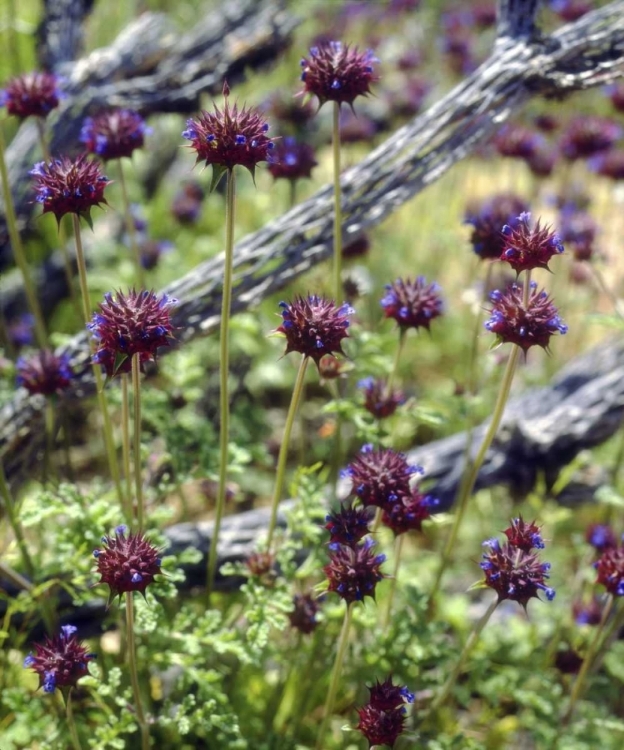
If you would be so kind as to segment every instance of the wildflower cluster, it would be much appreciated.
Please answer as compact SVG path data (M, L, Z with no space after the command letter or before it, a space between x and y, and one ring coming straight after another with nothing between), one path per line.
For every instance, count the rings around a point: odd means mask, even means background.
M375 379L370 377L360 380L357 386L362 390L364 397L364 408L377 419L383 419L388 417L395 413L396 409L405 402L405 397L402 392L393 388L389 388L384 379Z
M18 76L10 80L4 89L0 91L0 107L6 107L7 113L21 119L25 119L31 116L45 118L53 109L57 108L63 95L59 78L52 73L35 71Z
M369 742L369 747L378 746L386 746L393 747L399 735L403 732L406 716L406 705L414 702L415 696L406 687L393 684L392 678L388 677L383 683L376 682L376 684L368 688L370 695L368 703L357 710L359 717L359 723L356 727Z
M56 395L67 389L71 384L74 374L68 355L64 354L58 355L49 350L45 349L27 357L20 357L16 363L17 371L17 385L25 388L31 395L38 394L46 396Z
M85 120L80 135L80 141L84 144L87 151L99 156L105 161L126 157L130 157L135 150L143 146L145 137L150 131L140 114L131 110L123 109L105 111L94 117L90 117Z
M506 238L501 229L506 225L513 229L519 220L519 216L528 210L528 204L520 197L512 193L503 193L495 196L478 205L472 206L467 211L465 221L473 227L470 239L475 254L483 260L493 259L501 259L506 242Z
M621 543L617 546L603 546L603 550L600 557L594 565L597 572L597 583L603 585L608 592L614 596L624 596L624 544Z
M535 226L531 227L530 214L526 212L519 215L514 223L504 225L501 230L504 237L504 246L501 256L501 260L506 260L516 273L537 268L542 268L548 270L548 263L553 256L564 252L564 248L558 235L547 226L541 228L539 219Z
M79 679L89 674L88 663L96 658L95 654L89 652L78 640L76 636L77 628L71 625L66 625L61 627L59 635L45 638L42 644L35 644L35 651L24 658L24 667L33 669L39 677L39 685L47 693L53 693L57 687L62 690L75 687Z
M440 294L440 286L435 282L428 284L424 277L420 276L413 281L409 279L397 279L394 283L386 285L386 293L381 302L385 317L394 319L397 323L401 330L425 328L429 330L431 321L443 314L443 304Z

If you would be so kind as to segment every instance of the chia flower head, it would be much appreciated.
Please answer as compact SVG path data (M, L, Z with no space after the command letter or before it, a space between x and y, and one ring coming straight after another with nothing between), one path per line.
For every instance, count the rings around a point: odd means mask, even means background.
M120 525L114 529L114 536L102 536L103 549L97 549L92 553L97 561L97 571L101 577L99 583L103 583L109 586L109 604L115 596L121 597L124 593L137 591L143 594L148 586L154 582L155 575L161 574L161 562L160 551L146 539L141 532L128 534L126 525Z
M23 119L33 116L45 118L54 109L58 106L63 94L61 90L59 78L52 73L35 71L17 76L7 83L4 90L0 90L0 106L6 107L8 114Z
M484 201L480 204L469 207L466 213L465 222L473 227L470 239L474 251L482 260L491 259L500 259L502 253L505 246L505 237L501 231L504 225L513 226L518 220L518 216L528 210L528 204L520 197L512 193L502 193Z
M531 291L526 308L523 302L523 288L521 284L513 283L503 292L496 290L489 295L492 306L489 319L484 324L486 329L497 335L499 343L514 343L525 352L532 346L537 345L547 349L552 335L566 333L568 329L559 317L557 309L545 290L538 292L536 283L531 281Z
M534 154L537 149L543 146L543 137L527 127L513 123L507 123L499 130L494 139L494 145L500 155L506 157L523 159L527 160Z
M251 577L262 578L269 576L274 573L274 569L275 557L270 551L254 551L245 559L245 564L248 569Z
M352 483L351 492L359 498L364 506L376 506L383 509L396 502L400 497L410 494L410 481L417 474L423 473L421 467L409 464L405 455L388 448L383 448L376 450L371 445L365 445L357 456L340 475L350 479Z
M363 543L355 546L333 545L329 548L330 560L329 564L323 568L324 572L328 579L328 590L336 593L348 603L356 601L362 601L367 595L374 599L376 584L386 576L381 572L380 567L386 558L384 554L376 555L373 549L375 543L369 536Z
M429 519L433 510L439 505L439 499L420 493L416 488L405 495L400 495L396 501L384 507L380 521L394 532L395 537L410 531L421 531L423 521Z
M620 137L622 133L621 127L614 121L596 116L581 116L573 119L562 135L559 146L564 157L570 161L594 156L611 148Z
M345 376L345 363L332 355L324 355L318 363L318 368L321 381L333 380Z
M287 345L285 354L295 351L313 359L318 366L322 357L328 354L338 353L344 355L341 342L348 337L349 317L355 312L351 306L345 303L339 307L332 301L316 295L308 295L307 297L297 296L292 303L280 302L282 323L275 331L285 334Z
M141 115L134 111L125 109L116 109L103 112L93 117L89 117L85 120L80 133L80 140L85 146L87 151L101 157L104 161L126 157L130 157L135 150L143 146L145 137L151 130L146 125Z
M389 390L385 380L368 377L358 382L358 388L362 389L364 396L364 408L376 418L381 419L386 418L394 414L397 408L405 402L405 396L401 391L393 389Z
M621 148L617 149L611 149L594 158L590 163L591 168L598 174L614 181L619 181L624 179L624 149Z
M624 112L624 83L615 83L608 87L609 97L614 108L619 112Z
M603 551L601 557L593 564L597 571L598 577L596 582L604 586L608 592L614 596L624 596L624 545L607 548Z
M598 225L587 211L565 210L560 213L558 225L560 238L571 250L577 261L590 260L594 254L596 238L598 231Z
M240 109L236 103L230 106L229 99L229 88L226 82L223 88L225 102L221 110L215 103L213 112L202 111L195 119L189 119L182 137L191 142L191 146L197 153L196 163L204 162L206 166L212 165L213 169L211 189L215 188L224 173L238 166L246 167L254 178L256 165L261 162L271 161L275 143L267 134L270 126L258 111L244 106Z
M191 225L198 221L202 208L202 202L205 196L204 191L199 183L193 180L185 182L181 189L175 194L171 208L171 212L177 221L185 225Z
M559 118L550 113L545 112L534 116L533 121L536 128L541 131L547 133L553 132L559 128L560 124Z
M516 273L537 268L548 269L548 263L553 256L564 252L564 248L559 235L552 231L548 225L542 228L539 220L532 228L530 212L524 212L518 216L514 223L503 225L502 232L504 239L504 247L500 259L508 262Z
M300 131L304 129L308 123L314 116L314 108L310 102L304 102L300 99L289 94L285 95L277 91L262 105L262 109L291 130Z
M371 515L369 509L362 507L354 507L352 503L348 503L341 506L340 509L330 513L326 517L326 523L325 527L330 533L330 545L336 544L350 546L354 546L370 532L369 526L371 519Z
M393 113L400 117L413 117L420 111L424 102L432 87L431 83L423 77L410 77L403 87L388 96L389 105Z
M42 162L36 164L30 173L33 177L34 188L36 192L36 201L43 205L43 213L53 212L58 223L65 214L72 213L84 218L90 226L92 225L90 213L92 207L107 203L103 191L111 181L102 173L100 166L96 161L90 160L85 153L74 159L63 156L48 163Z
M48 349L44 349L27 357L20 357L16 362L17 374L17 385L25 388L31 395L36 394L47 396L58 394L69 387L74 376L68 355L64 354L58 355Z
M385 317L394 319L402 330L410 328L425 328L429 331L431 321L443 314L443 304L440 294L440 286L435 282L427 284L425 277L419 276L412 282L409 277L405 280L399 278L393 283L385 286L386 293L381 302Z
M138 354L141 364L155 359L159 347L171 345L173 327L170 316L170 309L178 301L165 295L159 298L154 292L144 290L137 292L131 288L125 296L122 292L105 294L104 301L99 304L99 312L94 313L92 321L87 327L98 342L98 347L93 357L93 361L102 365L108 377L131 370L131 359L134 354Z
M497 592L499 602L507 599L518 602L525 608L530 598L537 598L540 591L544 592L548 600L553 601L556 591L544 583L549 577L550 564L540 562L538 552L530 552L515 546L508 542L502 545L495 539L490 539L482 544L488 549L483 555L483 561L479 564L485 574L485 584Z
M306 635L312 633L318 625L317 615L319 610L318 600L310 594L296 594L293 599L294 610L289 614L289 620L292 627Z
M595 596L588 601L578 600L573 603L572 611L574 622L580 625L598 625L602 619L603 607L600 599Z
M35 652L26 656L23 663L24 667L33 669L39 677L39 686L47 693L53 693L56 688L62 689L75 687L79 679L89 674L88 663L97 657L94 653L89 653L76 637L77 628L71 625L65 625L60 628L60 634L53 637L46 637L42 644L34 644Z
M292 181L304 178L311 178L311 171L318 163L315 158L314 149L308 144L298 141L292 137L285 137L276 143L272 159L268 166L268 170L275 179L287 179Z
M368 688L370 693L370 700L364 707L357 709L360 720L356 728L360 731L369 742L369 746L386 745L393 747L396 740L404 729L405 715L405 705L414 702L414 695L405 687L393 684L391 677L382 683L377 682L374 686Z
M554 150L546 148L537 148L534 152L527 160L527 164L534 176L541 177L547 177L552 174L557 163L559 157L558 153Z
M609 525L603 524L593 524L588 527L585 536L585 541L589 544L600 554L606 551L617 547L617 538L615 533Z
M534 522L526 523L521 516L511 520L511 526L504 531L510 545L528 552L534 549L543 549L545 545L540 533L540 528Z
M333 101L339 104L346 103L352 106L355 99L359 96L367 96L370 92L370 85L378 81L379 77L375 74L373 66L378 61L370 49L360 53L356 47L351 47L338 41L328 41L311 48L309 57L301 60L302 73L301 78L304 84L304 93L316 96L321 106L328 101Z

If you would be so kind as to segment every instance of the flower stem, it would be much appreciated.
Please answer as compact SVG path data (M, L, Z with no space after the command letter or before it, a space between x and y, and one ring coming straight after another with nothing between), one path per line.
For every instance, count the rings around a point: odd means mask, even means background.
M132 357L132 380L134 405L133 422L134 433L133 438L133 458L137 512L136 512L138 528L142 531L144 524L144 504L141 465L141 412L140 369L140 355L137 351Z
M96 389L99 406L103 421L103 432L110 473L114 484L120 505L124 507L125 503L115 449L112 431L112 427L105 393L103 387L102 375L99 364L93 363L93 370L96 383ZM86 268L79 219L76 214L72 214L73 226L80 283L85 324L89 324L91 313L91 304L87 281Z
M21 526L16 510L12 494L7 482L3 465L0 461L0 494L4 502L4 506L17 543L20 550L25 571L30 578L34 580L34 566L30 557Z
M333 137L332 141L333 153L334 191L334 294L336 304L340 304L340 301L343 295L342 278L342 220L341 197L340 174L341 168L340 149L341 145L340 136L340 126L339 122L340 114L340 106L339 102L334 102L333 109Z
M498 598L491 603L486 611L473 629L465 644L453 670L439 693L436 697L431 705L430 711L434 712L444 704L450 693L457 679L460 674L467 659L479 638L485 626L491 617L499 602Z
M292 429L299 405L309 358L307 355L302 355L288 411L278 458L276 477L271 507L271 512L267 540L267 549L271 549L274 534L276 526L278 506L282 495L284 484L288 451Z
M444 573L449 563L457 541L458 532L482 465L495 436L503 416L513 380L520 351L520 347L514 345L509 357L491 420L476 457L473 461L468 460L467 469L462 479L455 505L456 511L453 523L443 551L442 557L431 592L429 602L429 609L432 605L434 597L440 585Z
M593 638L590 643L571 693L570 700L562 719L563 726L567 726L572 719L576 704L584 690L586 681L594 662L605 626L611 614L615 601L615 597L611 596L604 610L599 624L595 629Z
M390 623L393 600L396 589L398 572L402 555L402 551L405 534L400 534L395 541L395 555L393 572L390 581L390 590L387 603L387 607L382 627L384 632L386 631Z
M120 183L124 208L124 217L126 225L126 229L133 254L136 268L137 280L138 285L141 289L145 288L145 274L141 259L136 233L136 228L132 214L127 189L122 159L120 157L118 160Z
M218 543L221 523L224 511L227 491L227 481L229 434L229 328L231 308L232 288L236 186L234 169L229 169L227 173L226 196L226 230L224 272L220 329L220 442L218 490L213 531L208 560L207 577L207 593L209 599L213 588L216 570Z
M35 337L40 348L45 348L47 344L47 335L40 306L32 279L17 225L17 221L5 158L5 146L3 129L0 124L0 176L4 201L7 227L15 261L20 271L24 286L24 290L29 307L33 315L34 321Z
M134 628L134 611L133 596L132 592L125 592L126 614L126 625L127 651L131 681L134 697L136 714L141 734L141 746L142 750L149 750L150 743L149 736L149 731L143 707L138 676L136 654L136 646Z
M323 750L325 737L334 706L338 686L342 670L342 667L348 644L349 634L354 603L348 603L341 631L339 638L336 657L333 668L330 685L325 704L323 718L316 745L316 750Z
M399 341L396 350L392 369L388 377L386 389L389 396L391 396L394 383L396 379L405 342L407 332L407 328L399 328Z
M73 745L75 750L82 750L82 747L77 730L73 713L72 698L72 694L70 689L66 703L66 715L67 723Z
M43 474L43 484L46 485L49 479L51 463L51 456L54 445L55 423L54 403L51 397L46 399L45 412L45 444L44 451Z
M131 465L130 430L129 386L127 373L121 374L122 396L122 413L121 417L122 435L122 453L123 471L126 484L126 495L125 514L126 522L131 525L133 520L132 483Z

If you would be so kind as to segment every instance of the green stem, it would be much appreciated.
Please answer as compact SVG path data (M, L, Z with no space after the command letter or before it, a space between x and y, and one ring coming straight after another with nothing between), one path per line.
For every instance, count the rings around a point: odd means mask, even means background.
M127 651L132 688L134 696L136 714L141 734L141 746L142 750L149 750L150 743L149 736L149 731L143 707L138 675L136 653L136 647L134 627L134 611L133 596L132 592L126 592L125 597L126 609Z
M465 644L453 670L440 692L431 705L431 712L435 711L443 705L448 697L457 679L460 674L467 659L479 638L484 628L498 605L499 600L495 598L474 628Z
M287 457L291 434L302 393L306 370L309 360L308 355L302 355L287 415L278 458L276 477L271 507L271 512L267 540L267 549L271 549L276 526L279 503L282 495L285 478Z
M586 681L594 662L605 626L611 614L615 601L615 597L611 596L604 610L599 624L595 629L593 638L590 643L571 693L570 700L562 719L563 726L567 726L572 719L576 705L584 690Z
M397 583L398 572L400 564L405 534L400 534L395 541L395 555L393 572L390 581L390 590L387 603L387 607L382 627L385 632L388 629L391 617L393 600L395 594Z
M29 577L34 581L34 566L30 557L21 526L16 510L11 491L8 485L5 474L3 465L0 461L0 493L3 499L5 508L9 521L22 556L23 565L26 572Z
M289 208L292 209L296 205L297 191L297 180L292 179L288 181L289 183Z
M511 388L520 351L518 346L514 345L509 357L494 410L493 415L476 457L472 462L468 462L467 469L461 482L457 499L455 505L456 511L453 523L443 551L442 557L430 595L429 608L432 606L434 597L439 587L456 545L459 529L481 468L502 419Z
M121 158L118 159L120 183L124 208L124 216L128 235L135 264L138 284L141 289L145 289L145 274L143 266L141 262L141 257L136 235L136 228L132 214L127 189L123 165Z
M132 497L131 449L130 444L130 418L129 395L129 380L127 372L121 375L122 395L122 412L121 416L122 436L122 454L123 472L126 484L126 495L125 512L126 522L130 525L132 524L134 515Z
M234 169L229 169L227 173L226 196L226 227L224 273L220 329L220 444L218 490L213 531L208 560L207 579L207 592L209 600L213 587L216 573L217 553L221 523L224 511L227 491L227 481L229 434L229 390L228 386L229 372L229 328L231 309L233 266L235 210L236 187Z
M72 700L72 691L70 690L67 698L66 707L66 715L67 723L73 745L75 750L82 750L82 748L77 730L73 713Z
M43 476L43 481L44 485L48 482L51 464L51 456L54 444L55 422L54 403L52 397L46 398L45 413L45 440L44 453Z
M341 169L340 148L341 144L340 139L340 127L339 123L340 113L340 102L334 102L333 113L333 138L332 145L333 149L334 193L334 294L336 304L340 304L343 294L341 271L342 265L342 219L340 173Z
M141 465L141 418L140 363L140 355L137 351L132 358L132 379L134 403L133 418L134 435L133 436L133 455L136 499L137 507L137 521L139 530L142 530L144 525L144 506L142 476Z
M6 563L0 560L0 574L6 579L12 582L15 586L31 593L33 587L32 583L25 578Z
M386 387L388 395L392 395L392 389L398 373L401 358L406 338L407 330L406 328L399 328L399 341L397 346L393 363L393 366L388 378Z
M19 40L16 27L18 22L17 10L16 9L15 0L8 0L6 8L6 14L5 25L7 29L9 38L8 42L9 56L11 63L12 74L17 75L22 69L20 58Z
M34 321L35 337L40 348L45 348L47 344L47 335L40 306L32 279L19 232L5 158L5 146L3 128L0 123L0 175L4 200L7 227L15 261L21 273L28 305L33 315Z
M348 644L354 602L347 604L346 610L342 628L339 638L336 657L333 668L329 689L324 708L323 718L316 745L316 750L323 750L325 738L333 710L344 659Z
M103 432L110 473L114 484L120 505L123 509L125 505L124 494L122 488L113 437L112 428L106 397L104 391L100 364L93 363L93 370L96 383L96 389L99 406L103 421ZM74 235L81 291L84 322L88 325L91 315L91 304L86 272L86 264L84 256L79 219L76 214L72 214Z

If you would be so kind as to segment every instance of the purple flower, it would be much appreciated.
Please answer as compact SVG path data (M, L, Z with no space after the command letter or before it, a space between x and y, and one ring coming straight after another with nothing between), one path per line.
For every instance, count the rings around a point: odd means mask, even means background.
M370 85L380 79L374 72L374 64L379 62L370 49L360 53L356 47L351 47L338 41L330 41L311 48L309 57L301 60L302 73L301 78L304 84L304 93L317 96L321 107L327 100L352 105L357 96L367 96L370 92Z
M585 537L586 542L592 546L600 554L606 551L617 547L617 538L615 533L610 526L603 524L593 524L588 527Z
M96 658L95 654L89 652L76 638L77 627L66 625L61 627L59 636L45 638L42 644L34 644L35 651L24 658L24 667L33 669L39 675L39 687L43 687L44 692L51 693L57 688L72 688L76 686L79 679L89 674L88 662Z
M485 584L497 592L499 601L507 599L519 602L524 608L531 598L537 598L540 591L544 592L548 600L552 601L555 596L555 591L544 583L549 577L550 564L540 562L539 553L526 551L508 542L502 545L495 539L486 540L483 545L487 550L483 555L483 561L479 564L485 574Z
M376 555L373 549L375 543L368 537L363 543L356 546L334 545L329 548L330 562L323 569L328 579L328 590L336 593L348 603L356 601L361 601L368 596L374 599L376 586L385 576L379 569L385 560L385 555Z
M598 577L596 582L604 586L608 592L614 596L624 596L624 545L610 547L604 550L601 556L594 565L597 571Z
M47 396L59 394L70 386L74 373L70 364L69 356L65 354L57 355L49 350L45 349L27 357L20 357L16 363L17 373L17 385L25 388L31 395L36 394Z
M541 227L539 219L532 228L530 213L526 212L520 215L514 223L503 226L504 246L500 259L508 262L516 273L537 268L542 268L548 270L548 263L553 256L564 252L564 248L559 235L552 231L549 226Z
M196 223L200 215L202 207L202 202L205 196L203 189L197 181L187 181L175 195L172 203L171 212L177 221L185 225L192 225Z
M351 492L359 498L364 506L376 506L383 509L395 503L401 497L410 494L410 482L414 476L423 472L420 467L409 464L405 455L388 448L374 449L370 446L366 445L344 471L343 476L351 479L352 485Z
M526 352L531 346L537 345L547 349L551 336L558 333L565 334L568 329L559 317L557 309L545 291L537 291L536 284L532 282L528 305L524 306L522 285L513 282L504 292L496 290L489 295L493 306L490 312L490 317L484 324L486 329L496 334L500 343L514 343Z
M560 239L572 250L575 260L582 261L590 260L594 254L595 244L598 228L597 224L587 211L565 210L560 213L558 226Z
M591 168L598 174L614 181L624 180L624 149L611 149L606 152L601 154L593 159L590 164Z
M215 188L223 174L237 166L241 166L249 170L253 178L257 163L271 161L274 140L267 136L269 125L257 110L244 107L239 109L237 104L230 106L229 99L229 87L224 83L223 93L225 102L222 110L215 103L213 112L202 111L195 119L189 119L182 137L190 142L197 155L196 163L202 162L213 167L213 174L211 189Z
M160 298L153 292L145 290L138 292L133 289L124 295L121 291L115 294L107 293L103 302L99 304L99 312L94 313L92 321L87 327L98 342L98 348L92 360L104 366L108 378L131 370L131 359L134 354L139 354L141 364L155 359L159 347L171 345L173 328L170 315L170 308L177 304L177 300L164 295Z
M401 329L416 328L425 328L429 330L431 321L443 314L443 304L440 294L440 286L436 283L427 284L425 277L419 276L412 282L409 277L405 280L397 279L394 283L386 285L386 293L381 302L385 317L394 319Z
M596 116L583 116L572 119L562 136L560 142L560 149L565 158L571 161L594 156L609 149L621 137L622 129L619 124L611 120Z
M95 550L93 554L97 562L97 571L101 577L99 582L108 585L110 590L109 602L116 596L121 597L124 593L137 591L143 594L148 586L154 581L156 575L161 574L161 552L147 540L141 532L128 534L126 525L119 525L114 531L114 536L106 536L102 537L104 548Z
M371 519L371 514L368 508L360 507L354 507L352 503L348 503L341 506L339 510L329 513L326 517L326 523L325 527L330 533L330 545L338 544L348 546L354 546L370 532L369 526Z
M346 303L338 307L334 302L315 295L309 295L305 297L299 296L291 303L282 302L278 304L282 309L281 315L283 320L282 325L275 330L284 334L287 342L286 354L295 351L313 359L318 366L322 357L335 352L342 354L342 341L348 337L349 317L355 311Z
M414 702L414 696L406 687L393 684L391 676L381 684L377 681L374 686L369 687L370 697L369 701L364 707L357 709L359 721L357 728L369 742L369 747L385 745L393 747L399 735L403 732L405 719L405 705Z
M53 212L58 223L65 214L73 213L85 219L91 225L90 211L92 207L107 203L103 193L110 180L102 173L98 163L89 159L85 153L73 160L65 156L53 160L48 164L41 162L35 165L31 172L37 201L43 205L43 213Z
M313 148L307 144L290 137L285 137L277 142L272 159L268 167L270 173L276 179L287 179L292 181L303 178L311 178L311 171L318 163L315 158Z
M114 109L86 119L81 129L80 140L85 146L88 152L99 155L104 161L126 157L130 157L134 151L144 145L144 138L152 130L146 126L142 117L135 111L123 109Z
M46 118L49 112L59 106L59 101L63 96L60 87L60 79L52 73L44 72L30 72L11 79L6 85L5 89L0 92L0 106L5 106L9 115L14 115L22 119L32 116Z
M319 610L318 600L310 594L296 594L293 599L294 610L289 614L289 619L291 626L300 632L307 635L313 632L318 625L317 615Z
M537 149L543 147L544 143L543 137L526 127L518 124L510 123L506 123L499 131L494 139L494 144L500 155L511 158L528 159L534 154Z
M376 379L369 377L358 382L357 386L363 390L364 398L364 408L376 418L381 419L386 418L394 414L397 408L405 402L405 397L402 392L394 389L389 390L386 382L382 379Z
M619 112L624 112L624 83L617 83L612 85L609 89L609 96L612 104L615 109Z
M545 545L540 533L540 528L534 522L526 523L521 516L511 520L511 526L504 531L510 545L528 552L534 549L543 549Z
M408 494L399 496L396 501L384 507L380 521L394 532L395 537L410 531L421 531L423 521L429 519L433 510L438 506L439 500L428 495L424 495L416 489L412 489Z
M520 197L512 193L501 193L490 198L477 205L473 205L467 210L465 222L472 225L473 229L470 239L474 251L482 260L491 259L500 259L505 245L505 236L501 233L504 225L512 226L519 221L518 216L529 210L528 204Z
M269 551L257 551L249 554L245 561L245 563L252 577L263 579L270 578L274 572L275 556Z

